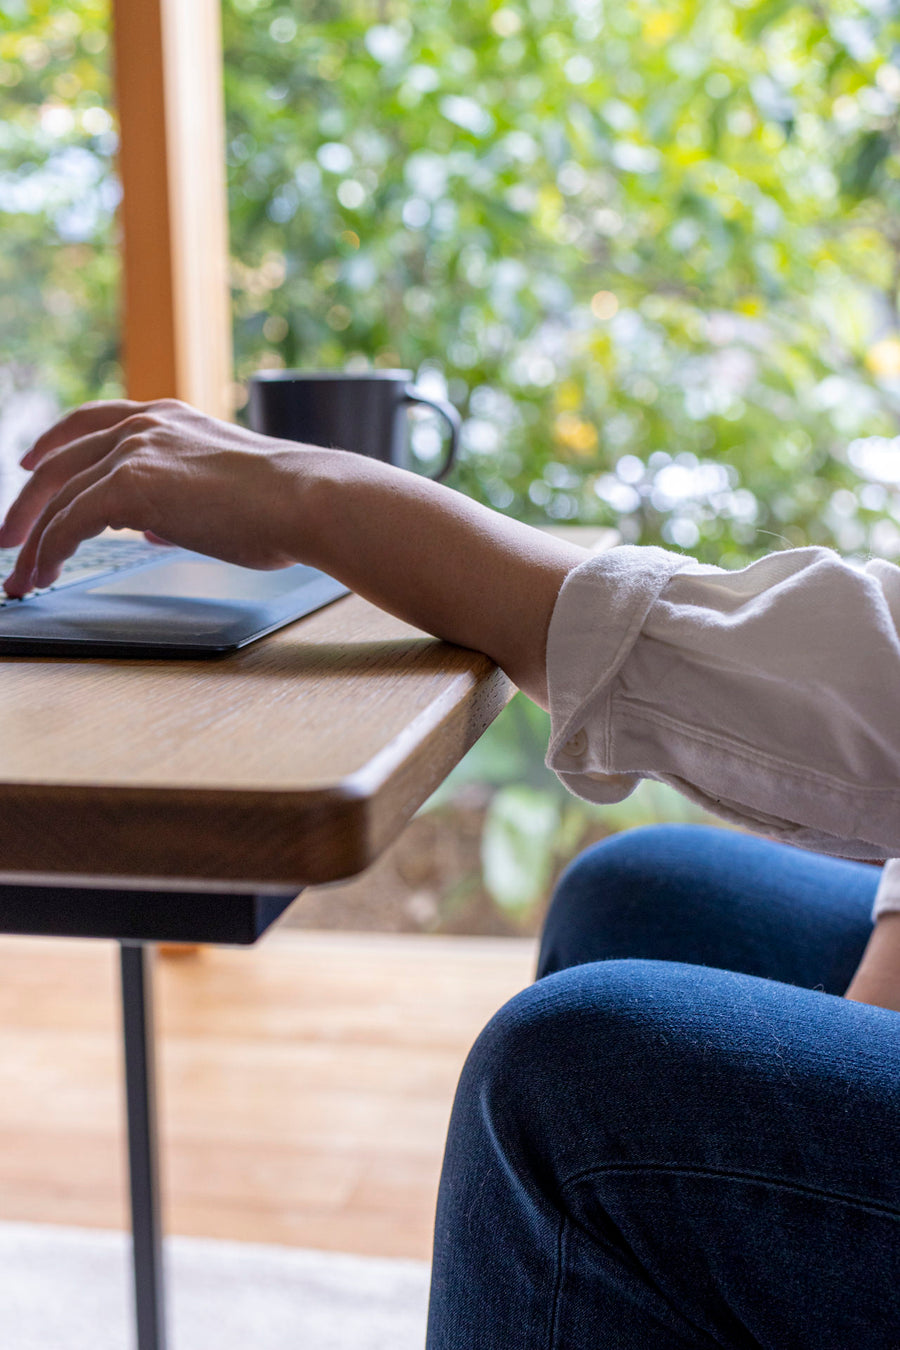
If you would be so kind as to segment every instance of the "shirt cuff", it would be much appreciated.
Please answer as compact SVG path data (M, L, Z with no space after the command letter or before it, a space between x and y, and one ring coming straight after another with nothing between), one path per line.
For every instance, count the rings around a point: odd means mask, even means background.
M873 922L877 921L882 914L900 911L900 859L891 859L885 864L875 897L872 913Z
M599 803L619 802L635 789L641 774L606 774L590 767L608 762L610 686L638 638L649 611L673 575L682 570L698 568L695 559L659 548L624 545L599 553L572 570L564 582L552 613L547 642L547 670L551 731L546 763L574 794Z

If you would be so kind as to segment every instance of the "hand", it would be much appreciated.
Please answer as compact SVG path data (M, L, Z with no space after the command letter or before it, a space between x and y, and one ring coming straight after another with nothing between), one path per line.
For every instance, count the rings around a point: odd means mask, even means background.
M50 585L79 544L108 527L137 529L177 545L246 566L271 570L297 561L278 540L291 537L288 529L279 532L278 523L295 486L302 492L303 449L212 419L175 400L146 403L116 401L87 404L71 413L42 435L21 461L32 473L0 527L0 547L22 546L13 571L3 584L8 595L22 597L33 587Z

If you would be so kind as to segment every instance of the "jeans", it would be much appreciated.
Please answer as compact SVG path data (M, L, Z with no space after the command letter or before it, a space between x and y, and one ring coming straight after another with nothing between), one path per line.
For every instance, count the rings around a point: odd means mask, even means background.
M767 1350L897 1350L900 1345L900 1014L841 999L866 944L879 871L723 830L676 825L637 830L611 838L582 855L562 877L546 923L537 982L502 1008L479 1038L464 1069L453 1111L439 1196L428 1350L645 1350L684 1347L763 1347Z

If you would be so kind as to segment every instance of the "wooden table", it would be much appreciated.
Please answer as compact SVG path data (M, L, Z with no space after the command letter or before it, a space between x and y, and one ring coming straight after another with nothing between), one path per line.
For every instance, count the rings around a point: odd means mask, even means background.
M0 662L0 807L4 842L0 889L0 932L113 938L120 941L138 1350L163 1350L165 1339L156 1135L150 944L156 940L241 943L254 942L306 884L337 880L361 871L391 842L504 706L513 692L504 675L483 655L442 644L352 595L229 658L213 662L81 661L10 659Z

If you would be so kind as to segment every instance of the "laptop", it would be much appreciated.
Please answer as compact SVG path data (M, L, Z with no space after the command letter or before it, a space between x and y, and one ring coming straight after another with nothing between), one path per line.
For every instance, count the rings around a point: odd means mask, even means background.
M152 544L142 539L102 536L84 543L67 562L54 585L21 599L8 599L0 589L0 656L38 656L203 658L229 653L347 594L348 588L320 571L300 564L276 571L258 571L218 561L183 549ZM0 548L0 580L11 572L17 550Z

